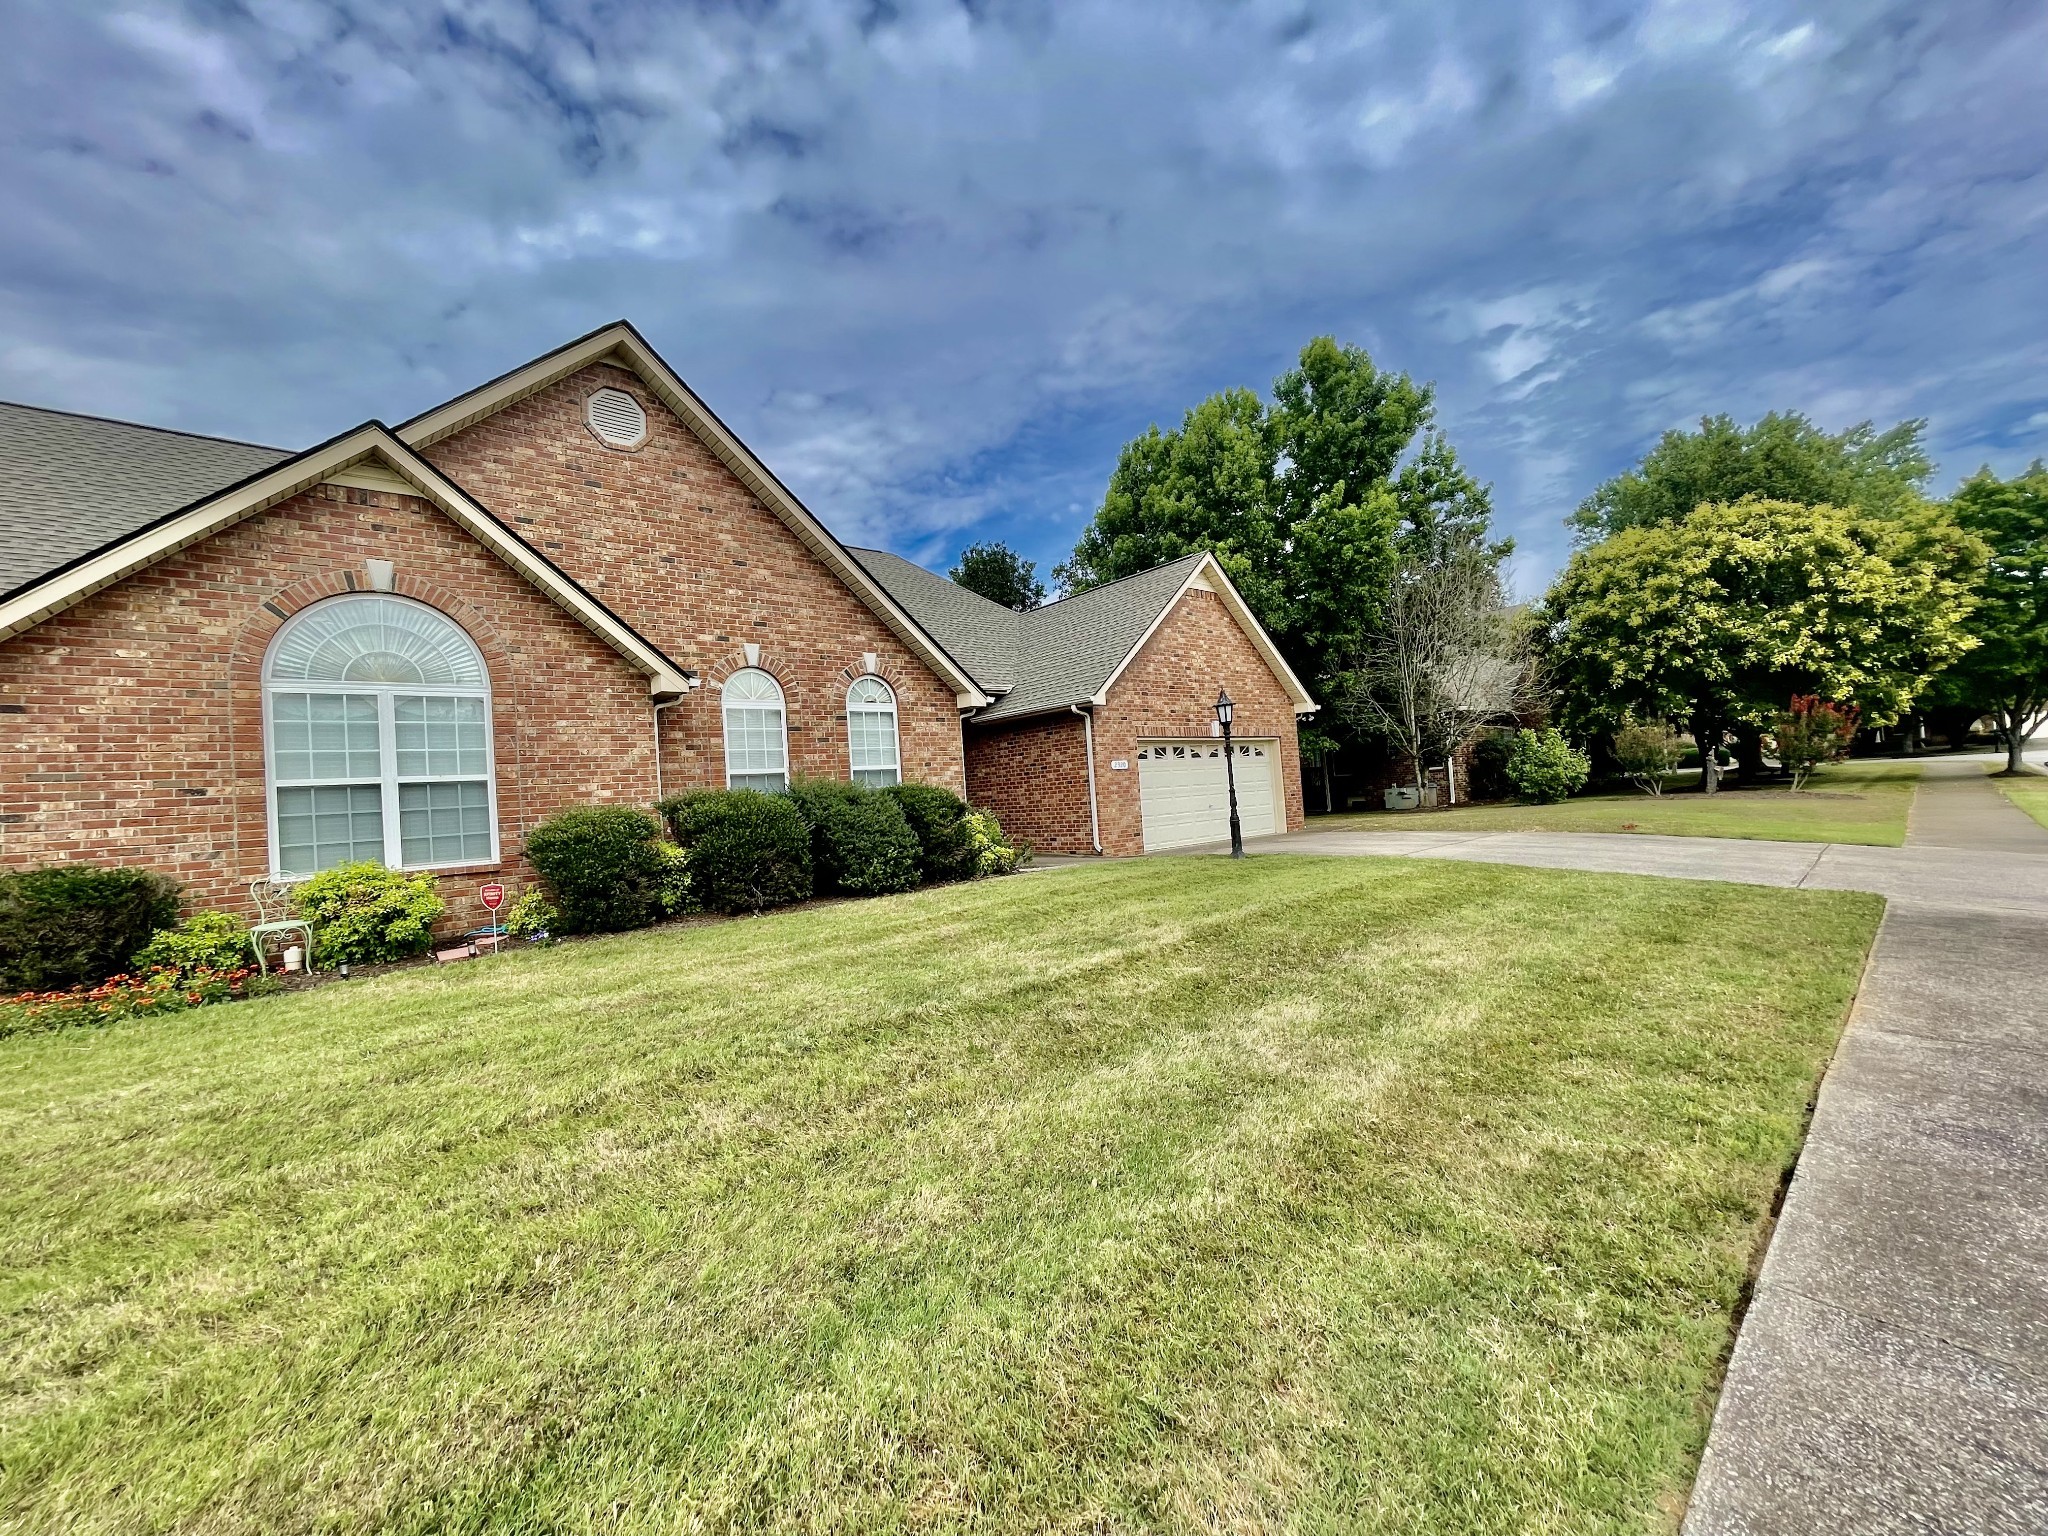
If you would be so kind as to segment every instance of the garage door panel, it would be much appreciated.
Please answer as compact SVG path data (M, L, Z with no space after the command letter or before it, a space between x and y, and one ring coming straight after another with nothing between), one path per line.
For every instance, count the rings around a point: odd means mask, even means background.
M1224 840L1228 837L1228 794L1221 740L1198 740L1147 743L1137 751L1144 844L1147 851ZM1245 835L1258 836L1277 830L1274 792L1277 749L1272 742L1235 743L1235 764L1240 822Z

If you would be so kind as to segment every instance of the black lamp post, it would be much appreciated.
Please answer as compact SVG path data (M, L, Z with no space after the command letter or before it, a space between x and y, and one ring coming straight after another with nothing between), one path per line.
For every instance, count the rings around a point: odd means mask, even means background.
M1221 727L1224 744L1231 852L1233 858L1244 858L1244 853L1240 821L1234 783L1234 750L1232 744L1232 725L1234 714L1234 704L1226 690L1221 688L1214 708Z

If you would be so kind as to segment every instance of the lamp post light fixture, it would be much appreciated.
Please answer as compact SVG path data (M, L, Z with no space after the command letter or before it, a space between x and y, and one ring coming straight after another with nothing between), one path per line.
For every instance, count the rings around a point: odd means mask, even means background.
M1221 727L1224 745L1231 851L1231 858L1242 859L1244 855L1241 827L1234 781L1234 749L1232 745L1232 726L1234 715L1234 704L1225 689L1220 689L1215 706L1216 715Z

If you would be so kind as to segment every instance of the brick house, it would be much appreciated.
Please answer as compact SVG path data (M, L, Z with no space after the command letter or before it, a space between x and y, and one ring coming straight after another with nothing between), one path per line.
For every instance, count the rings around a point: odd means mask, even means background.
M1219 684L1242 700L1239 722L1269 763L1260 825L1299 825L1293 716L1313 706L1212 561L1200 556L1019 617L892 556L847 550L737 439L630 326L619 322L393 428L373 421L298 453L15 405L0 409L0 864L147 863L184 881L196 905L239 905L252 877L302 875L352 857L435 871L459 924L480 920L472 893L485 878L524 885L523 840L536 821L573 803L651 801L691 786L778 786L791 775L939 783L980 799L1040 848L1135 852L1208 827L1195 761ZM935 589L969 600L948 611Z

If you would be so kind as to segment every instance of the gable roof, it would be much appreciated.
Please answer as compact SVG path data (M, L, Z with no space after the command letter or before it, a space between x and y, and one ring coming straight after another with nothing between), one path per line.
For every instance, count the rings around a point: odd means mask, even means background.
M970 671L898 601L704 403L628 321L618 320L400 425L396 433L410 446L422 450L596 362L611 362L632 371L776 517L914 653L955 688L959 705L966 709L991 702Z
M853 552L950 651L968 661L985 689L1002 697L972 717L978 722L993 722L1105 702L1108 691L1185 592L1200 582L1215 590L1294 701L1297 714L1314 712L1316 705L1212 556L1201 551L1020 614L899 557L882 551L860 549Z
M650 692L658 697L682 694L690 684L681 668L386 428L374 421L243 477L240 481L159 515L77 556L0 599L0 640L19 633L140 569L353 468L373 462L394 473L512 567L649 679Z
M0 594L9 594L207 494L293 456L286 450L0 401Z

